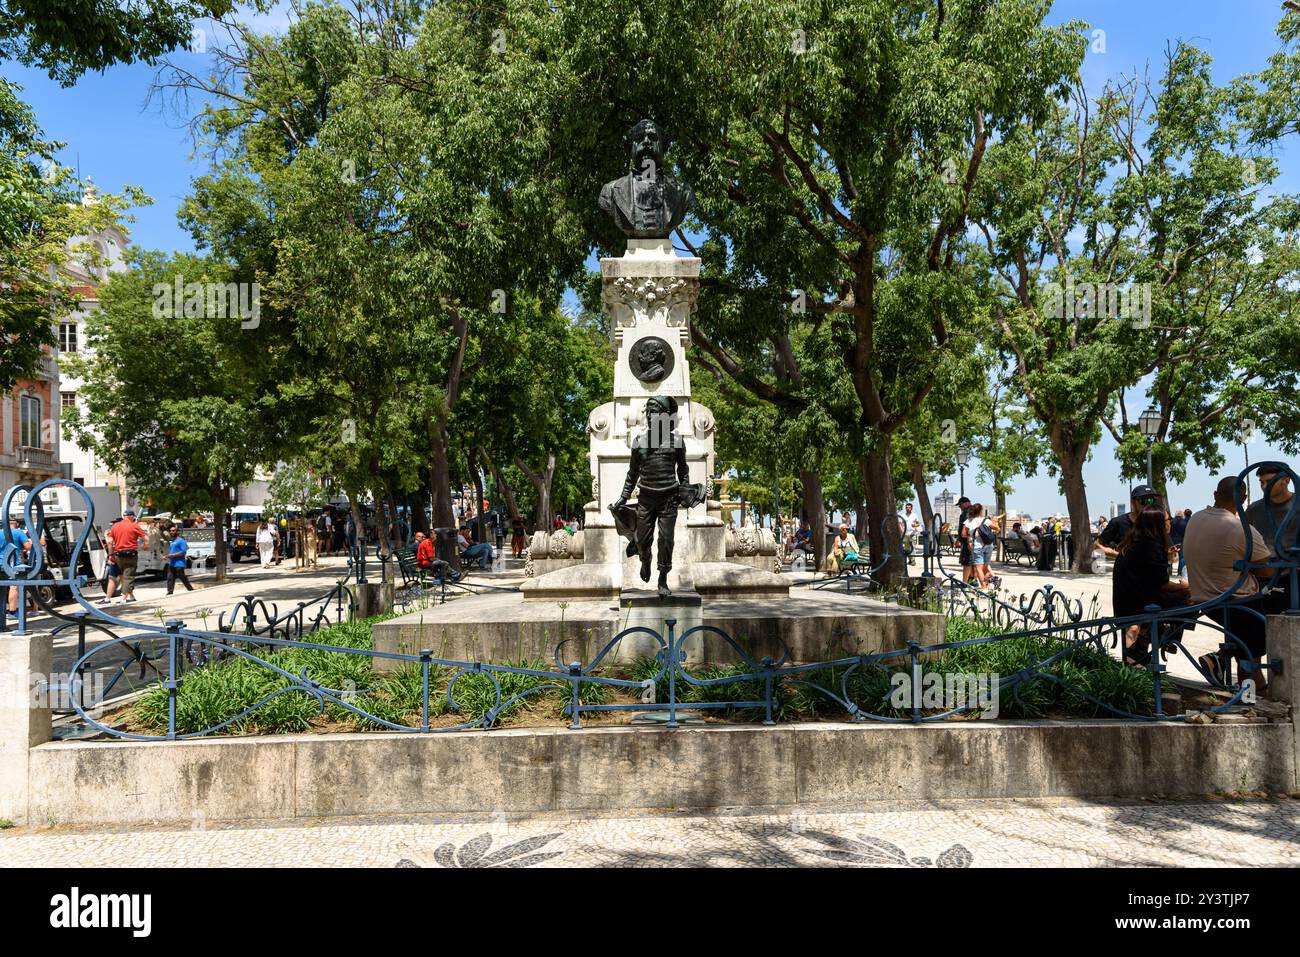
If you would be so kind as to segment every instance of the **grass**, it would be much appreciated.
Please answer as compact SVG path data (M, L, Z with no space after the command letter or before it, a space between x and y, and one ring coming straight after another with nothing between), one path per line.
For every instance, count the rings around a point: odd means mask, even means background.
M379 730L390 724L417 728L422 722L422 683L420 666L408 663L391 672L375 674L371 657L314 649L289 648L262 652L248 644L250 652L292 675L305 675L380 721L357 714L329 700L322 711L318 700L262 664L237 657L187 671L176 697L176 727L179 734L195 733L228 721L221 734L273 734L325 730ZM1021 687L1018 697L1004 692L999 702L999 718L1106 717L1112 712L1088 699L1089 695L1129 713L1150 714L1154 710L1152 676L1086 645L1055 663L1046 671L1075 687L1040 678ZM485 727L532 721L554 725L572 699L569 684L539 675L495 672L496 686L487 672L455 673L449 668L433 667L429 677L429 721L434 727L470 723L492 715ZM774 684L773 716L779 720L833 720L846 718L844 706L818 688L844 696L862 710L883 716L904 717L909 713L890 706L890 674L907 669L906 655L884 661L886 667L823 668L787 676ZM1013 675L1031 660L1041 661L1069 646L1066 638L1034 636L986 642L930 655L922 662L925 673ZM764 682L750 665L730 664L691 667L694 683L676 679L677 701L687 704L764 699ZM139 733L162 734L167 732L168 693L156 682L138 701L116 717L121 726ZM310 637L314 642L356 649L372 648L372 626L384 617L326 627ZM580 687L580 702L588 705L636 701L636 690L586 683ZM947 620L947 642L994 637L999 631L988 624L957 617ZM655 658L643 658L604 675L642 681L655 676L660 666ZM744 721L762 720L762 708L709 709L710 715ZM552 671L543 661L520 661L506 666L533 671ZM667 675L656 679L656 702L668 700ZM454 711L445 692L453 677ZM236 720L237 716L266 698L264 705Z
M0 818L0 830L5 830L14 828L16 825L13 820L6 818Z

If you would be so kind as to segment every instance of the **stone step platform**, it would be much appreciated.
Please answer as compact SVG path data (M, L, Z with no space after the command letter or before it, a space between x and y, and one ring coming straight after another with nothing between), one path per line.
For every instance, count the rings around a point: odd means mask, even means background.
M787 647L791 662L811 662L905 647L909 639L931 644L944 640L943 616L857 595L794 588L785 598L714 598L691 593L661 601L646 589L625 592L625 600L526 601L519 593L487 594L464 597L374 625L375 650L415 654L428 648L439 658L497 663L538 660L554 665L557 645L567 640L560 660L590 662L618 632L639 625L668 636L667 619L675 619L674 634L700 624L722 629L756 661L767 655L778 661ZM741 660L735 649L717 635L697 633L686 640L687 659L694 664L721 664ZM622 639L605 658L606 663L629 663L639 657L652 656L660 646L653 636L641 632ZM377 659L376 668L392 667L394 662Z

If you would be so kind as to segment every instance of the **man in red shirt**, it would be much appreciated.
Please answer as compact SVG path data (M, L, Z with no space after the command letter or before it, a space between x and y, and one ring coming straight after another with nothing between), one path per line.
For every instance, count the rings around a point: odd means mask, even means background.
M117 564L121 575L121 591L125 602L135 601L134 586L139 544L147 544L148 539L147 532L136 520L134 509L128 509L124 514L123 519L110 527L108 534L111 559Z
M436 558L434 542L422 532L417 532L415 537L417 541L416 561L419 568L424 569L430 569Z

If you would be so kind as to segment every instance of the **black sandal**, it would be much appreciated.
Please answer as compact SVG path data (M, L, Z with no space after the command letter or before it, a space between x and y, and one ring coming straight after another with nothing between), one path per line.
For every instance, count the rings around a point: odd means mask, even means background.
M1211 683L1222 687L1226 687L1223 677L1224 667L1217 654L1208 653L1200 656L1197 660L1203 671L1209 676Z

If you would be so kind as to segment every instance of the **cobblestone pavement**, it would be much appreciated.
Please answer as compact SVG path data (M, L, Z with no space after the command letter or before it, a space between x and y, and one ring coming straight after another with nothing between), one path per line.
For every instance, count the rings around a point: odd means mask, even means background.
M524 866L844 866L867 865L924 867L1073 866L1300 866L1300 799L1125 803L976 801L773 814L729 813L569 818L545 815L514 820L416 817L246 824L196 822L193 827L11 829L0 833L0 866L350 866L389 867Z

